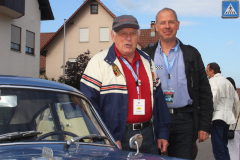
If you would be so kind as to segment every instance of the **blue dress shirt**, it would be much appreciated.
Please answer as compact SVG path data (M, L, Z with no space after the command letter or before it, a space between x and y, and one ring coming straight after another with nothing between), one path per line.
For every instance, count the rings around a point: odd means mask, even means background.
M175 59L172 68L170 72L170 90L174 90L174 99L173 103L169 104L167 104L169 109L170 108L178 108L183 107L187 105L191 105L192 104L192 100L189 95L187 85L187 81L185 71L185 67L182 50L181 49L179 45L178 46L177 50L175 55L174 51L175 47L171 48L169 52L167 59L168 63L170 63L175 56ZM154 61L155 67L156 65L157 75L159 76L162 86L162 90L168 90L168 69L165 63L162 49L160 43L160 41L158 41L158 45L155 52ZM178 40L176 40L177 44L179 44Z

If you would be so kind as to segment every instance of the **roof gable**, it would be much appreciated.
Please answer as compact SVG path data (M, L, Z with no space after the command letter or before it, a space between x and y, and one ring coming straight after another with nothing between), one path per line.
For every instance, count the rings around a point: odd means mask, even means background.
M41 20L54 20L54 16L50 5L49 0L38 0L39 6L40 11L41 9Z
M117 17L103 4L100 0L86 0L72 15L66 22L65 24L71 23L71 21L85 6L92 2L97 2L110 14L113 18ZM56 37L56 35L62 31L64 27L64 25L62 25L58 30L58 31L53 34L43 46L41 44L40 50L40 54L44 56L45 56L46 52L44 52L44 48Z

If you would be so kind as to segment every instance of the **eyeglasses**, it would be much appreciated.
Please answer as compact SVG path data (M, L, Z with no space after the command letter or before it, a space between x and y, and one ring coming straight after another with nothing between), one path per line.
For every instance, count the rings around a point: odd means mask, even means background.
M138 32L136 31L129 31L131 32L123 31L119 31L117 34L120 36L124 38L129 37L127 36L133 37L138 35Z

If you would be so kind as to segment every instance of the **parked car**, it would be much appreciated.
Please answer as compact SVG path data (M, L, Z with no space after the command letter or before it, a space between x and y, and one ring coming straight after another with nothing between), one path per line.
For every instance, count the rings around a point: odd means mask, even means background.
M7 76L0 76L0 159L11 159L18 160L29 159L36 160L53 159L57 160L74 159L122 159L147 159L152 160L159 159L171 160L175 158L138 153L138 149L141 145L142 141L142 135L134 135L129 141L130 147L136 149L136 152L131 152L120 150L112 136L95 110L87 98L80 92L76 89L60 83L41 79L23 77Z

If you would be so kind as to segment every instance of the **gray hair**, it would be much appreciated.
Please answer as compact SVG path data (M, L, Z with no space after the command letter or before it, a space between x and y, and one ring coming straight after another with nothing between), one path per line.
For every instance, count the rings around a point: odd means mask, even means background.
M112 31L114 35L114 37L116 37L116 33L113 29ZM138 36L140 36L140 29L136 29L138 30Z
M173 9L169 8L163 8L163 9L159 11L156 15L156 24L158 24L158 16L160 12L168 10L168 11L172 11L174 14L177 22L178 22L178 18L176 13Z

